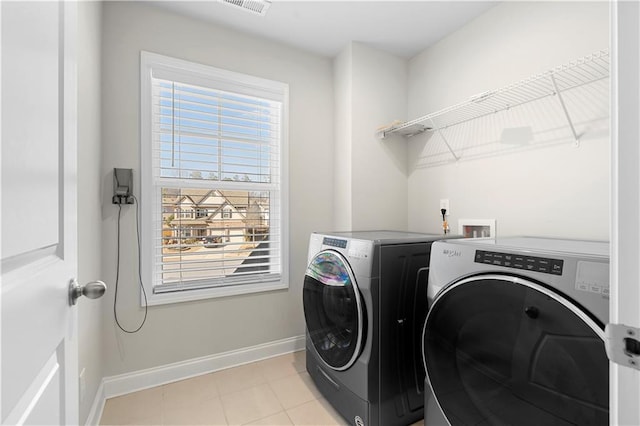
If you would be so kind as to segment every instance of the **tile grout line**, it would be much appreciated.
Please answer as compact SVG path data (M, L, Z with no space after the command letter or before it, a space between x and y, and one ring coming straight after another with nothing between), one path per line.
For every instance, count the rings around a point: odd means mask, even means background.
M259 364L277 358L273 357L268 360L261 360L246 364L244 365L253 365L262 380L260 384L255 384L251 386L243 387L232 392L222 393L220 386L221 382L214 377L212 378L215 389L215 395L207 397L207 401L219 400L218 401L222 410L222 415L227 425L229 424L228 409L223 402L223 397L256 388L262 387L267 384L267 388L274 397L278 404L280 411L251 421L256 422L266 418L284 413L289 422L293 424L293 420L289 413L290 410L315 401L319 403L317 387L313 390L309 389L312 394L310 399L306 401L298 403L286 409L283 401L276 391L273 384L279 381L294 378L302 380L307 388L311 386L303 380L303 376L306 372L306 368L300 368L300 364L292 360L290 364L286 361L283 365L269 366L263 366ZM177 382L190 380L210 374L214 375L219 372L212 372L157 386L159 389L161 405L160 420L163 425L168 421L167 409L168 403L167 396L172 393L168 391L168 387ZM282 367L281 373L277 373L274 378L272 374L264 373L268 369L274 371ZM191 383L190 386L194 386L196 393L199 388L197 383ZM127 421L128 425L133 422ZM236 368L241 368L244 366L239 366Z

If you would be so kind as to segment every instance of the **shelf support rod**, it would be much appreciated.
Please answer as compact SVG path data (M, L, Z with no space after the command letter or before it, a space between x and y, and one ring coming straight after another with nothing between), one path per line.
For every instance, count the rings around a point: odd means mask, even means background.
M436 126L433 120L433 118L429 118L433 129L435 129L444 142L447 147L452 155L455 159L458 162L459 158L455 153L448 142L444 135L441 131L439 127Z
M562 108L571 130L574 137L574 147L578 147L580 142L579 138L569 114L566 106L562 97L561 93L558 88L557 83L553 74L551 73L550 78L553 85L553 88L558 97L559 102Z

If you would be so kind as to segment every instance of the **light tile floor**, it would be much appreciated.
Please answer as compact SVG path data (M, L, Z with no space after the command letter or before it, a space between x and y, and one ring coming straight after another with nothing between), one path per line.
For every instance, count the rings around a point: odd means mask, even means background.
M344 420L319 393L305 369L305 352L301 351L253 363L208 374L113 398L106 401L100 424L105 425L347 425Z

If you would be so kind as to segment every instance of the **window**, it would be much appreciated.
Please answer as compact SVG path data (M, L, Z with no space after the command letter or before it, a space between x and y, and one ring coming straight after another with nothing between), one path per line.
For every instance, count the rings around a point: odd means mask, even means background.
M286 288L286 181L286 132L288 85L146 52L141 53L141 158L142 192L141 203L143 251L142 260L143 281L151 304L156 304Z

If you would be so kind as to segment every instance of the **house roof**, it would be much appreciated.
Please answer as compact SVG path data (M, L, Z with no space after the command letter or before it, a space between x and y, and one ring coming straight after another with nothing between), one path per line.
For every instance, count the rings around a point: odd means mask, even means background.
M178 207L185 203L196 209L200 208L207 209L209 217L218 212L227 204L243 216L246 216L247 211L251 209L255 210L264 210L269 201L268 197L252 196L252 191L207 189L189 189L180 191L180 190L163 191L163 204Z
M187 219L181 218L183 219L177 219L173 221L175 223L181 225L190 225L188 226L200 225L204 227L208 227L208 223L206 220L202 219Z
M237 208L245 208L248 206L249 196L249 191L220 191L223 197L227 199L230 204Z

